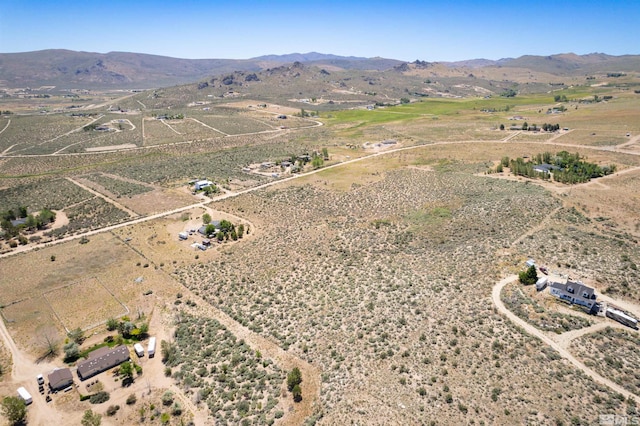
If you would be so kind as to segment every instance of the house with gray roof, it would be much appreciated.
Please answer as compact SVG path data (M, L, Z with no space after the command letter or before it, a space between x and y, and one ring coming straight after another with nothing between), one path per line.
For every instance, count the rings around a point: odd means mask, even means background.
M589 309L589 311L595 311L599 306L596 300L597 297L594 289L579 281L575 282L569 280L565 283L551 282L549 285L550 293L561 300L566 301L572 304L577 304Z
M85 380L111 368L117 366L130 359L129 349L125 345L121 345L115 348L103 347L89 353L88 359L77 364L77 373L80 380Z
M73 377L70 368L59 368L51 372L48 376L49 385L52 391L62 390L73 384Z

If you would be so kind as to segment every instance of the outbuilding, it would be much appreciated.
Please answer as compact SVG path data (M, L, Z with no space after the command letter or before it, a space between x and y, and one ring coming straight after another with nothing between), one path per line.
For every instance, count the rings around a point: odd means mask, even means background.
M48 376L49 386L52 391L62 390L73 384L73 377L70 368L60 368L52 371Z
M134 349L138 357L143 357L144 355L144 350L143 346L139 343L135 343L134 345Z

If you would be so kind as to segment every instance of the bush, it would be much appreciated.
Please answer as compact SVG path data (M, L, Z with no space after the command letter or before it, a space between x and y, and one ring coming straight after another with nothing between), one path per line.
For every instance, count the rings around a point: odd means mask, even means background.
M126 400L126 404L128 405L132 405L136 403L137 402L137 398L135 394L131 394Z
M165 406L169 406L173 403L174 399L174 397L173 392L169 391L167 391L163 394L162 399L162 404Z
M116 413L120 408L120 406L118 405L110 405L106 411L107 416L112 416L116 414Z
M102 391L95 394L94 394L89 397L89 402L93 404L98 404L103 403L109 400L110 398L110 394L104 391Z

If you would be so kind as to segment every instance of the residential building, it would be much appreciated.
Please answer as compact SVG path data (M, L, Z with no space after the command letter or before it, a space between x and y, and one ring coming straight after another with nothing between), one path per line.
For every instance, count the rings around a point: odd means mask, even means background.
M62 390L73 384L73 377L70 368L60 368L56 369L48 375L49 386L52 391Z
M129 349L125 345L121 345L113 349L106 347L100 348L90 353L88 359L77 364L77 373L80 380L85 380L111 368L117 366L130 359Z
M549 284L550 292L553 296L573 304L577 304L589 309L590 311L598 309L598 305L596 301L596 297L595 290L581 282L568 281L565 283L552 282Z

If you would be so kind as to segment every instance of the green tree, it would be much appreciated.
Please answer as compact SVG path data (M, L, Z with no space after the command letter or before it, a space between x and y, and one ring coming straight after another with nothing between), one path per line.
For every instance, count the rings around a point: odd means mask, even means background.
M72 341L72 342L68 343L63 346L63 348L65 355L65 360L66 362L70 362L74 361L78 358L80 353L79 346L76 342Z
M120 375L123 376L123 385L126 383L131 383L133 380L133 376L134 368L130 361L126 361L120 365L119 372Z
M204 213L202 217L203 224L206 225L210 223L212 219L210 215L208 213Z
M244 224L239 224L237 230L237 234L238 238L242 238L244 234Z
M119 324L117 320L113 318L109 318L106 323L107 330L112 331L117 329Z
M312 160L312 165L314 168L315 169L321 168L324 162L321 156L314 156Z
M302 399L302 392L299 384L295 384L292 390L292 395L295 403L296 402L300 402Z
M537 279L537 271L535 265L532 265L525 271L520 272L519 277L520 282L524 285L531 285L536 283Z
M503 130L504 132L505 128L504 124L500 124L500 127L499 127L502 132Z
M3 399L1 404L3 413L11 425L15 425L23 423L26 417L27 412L25 403L21 398L12 396L8 396Z
M323 158L326 162L326 160L329 160L328 148L324 147L323 146L322 151Z
M93 413L93 411L91 410L86 410L81 421L82 426L100 426L102 417L101 415L97 413Z
M298 385L302 382L302 378L301 373L298 367L295 367L287 376L287 386L289 391L293 391L294 386Z
M224 233L226 234L230 232L235 229L235 227L230 221L226 220L221 220L220 225L220 230Z
M216 229L215 225L214 225L210 223L206 225L205 230L205 235L207 235L207 236L215 233Z

